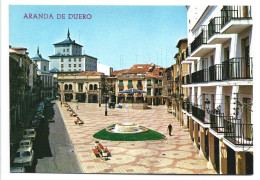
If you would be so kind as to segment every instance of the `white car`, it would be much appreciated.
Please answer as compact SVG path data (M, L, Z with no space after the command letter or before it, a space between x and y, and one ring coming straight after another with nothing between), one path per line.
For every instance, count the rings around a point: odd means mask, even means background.
M31 147L32 148L33 147L33 143L31 139L24 139L22 140L21 140L19 144L19 148Z
M33 164L34 156L34 152L31 147L27 147L23 148L19 148L16 153L16 158L14 159L14 163L18 165L18 164L24 166L32 166Z
M24 132L23 138L25 139L29 139L34 140L36 139L36 130L33 128L29 129L25 129Z
M11 173L25 173L25 168L23 167L11 167L10 170Z

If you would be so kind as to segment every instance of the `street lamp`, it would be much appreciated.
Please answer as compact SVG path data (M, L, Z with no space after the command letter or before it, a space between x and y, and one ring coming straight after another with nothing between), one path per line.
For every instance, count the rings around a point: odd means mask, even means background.
M99 91L99 99L98 97L99 101L99 107L101 107L101 88L102 90L101 86L101 82L99 82L99 89L98 87Z
M105 116L107 116L107 100L109 96L110 95L106 95L105 98Z

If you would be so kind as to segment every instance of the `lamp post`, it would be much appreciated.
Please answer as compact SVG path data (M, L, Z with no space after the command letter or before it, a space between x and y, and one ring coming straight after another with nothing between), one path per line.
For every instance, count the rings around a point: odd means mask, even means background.
M99 89L98 87L99 91L99 97L98 95L99 99L98 97L99 101L98 99L99 103L99 107L101 107L101 88L102 90L101 86L101 82L99 82Z
M107 116L107 100L109 96L110 95L106 95L105 98L105 116Z

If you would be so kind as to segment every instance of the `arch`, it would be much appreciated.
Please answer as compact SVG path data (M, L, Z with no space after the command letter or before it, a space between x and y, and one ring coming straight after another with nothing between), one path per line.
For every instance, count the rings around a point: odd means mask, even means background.
M89 90L93 90L93 85L91 83L89 86Z
M94 90L97 90L97 84L94 85Z
M69 88L69 90L72 90L72 85L70 83Z
M68 90L68 85L66 83L64 86L65 91L66 90Z

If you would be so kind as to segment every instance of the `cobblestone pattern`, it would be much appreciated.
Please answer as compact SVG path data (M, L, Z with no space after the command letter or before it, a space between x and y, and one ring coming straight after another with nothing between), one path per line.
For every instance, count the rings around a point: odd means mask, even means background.
M115 173L138 174L216 174L215 169L207 169L207 161L205 157L199 156L199 152L193 144L187 131L185 132L179 124L174 116L168 113L165 106L154 106L150 109L144 110L133 109L129 108L128 112L124 109L108 109L108 116L105 116L105 108L103 104L101 108L96 104L78 103L78 110L75 103L69 103L72 108L85 123L82 127L74 124L75 117L71 117L65 107L59 105L64 121L84 173ZM102 145L108 148L112 155L107 161L103 161L100 159L95 157L92 151L92 147L97 139L93 138L93 134L115 123L125 122L126 121L133 122L164 134L167 138L166 140L148 141L133 141L129 142L109 141L101 140ZM173 127L172 137L167 134L167 127L170 122Z

